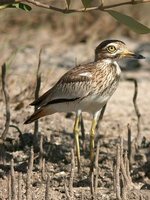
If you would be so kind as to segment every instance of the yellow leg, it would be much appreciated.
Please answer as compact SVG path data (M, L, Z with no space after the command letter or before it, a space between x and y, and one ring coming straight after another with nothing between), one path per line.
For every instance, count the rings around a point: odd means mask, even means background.
M90 158L91 162L90 173L92 173L93 172L94 164L95 157L94 152L94 143L95 131L97 123L98 118L100 113L100 111L96 112L98 113L95 113L92 123L90 134Z
M75 142L76 150L77 158L78 168L78 172L80 172L80 153L79 138L79 127L80 117L81 111L78 111L76 115L76 117L74 127L74 132Z

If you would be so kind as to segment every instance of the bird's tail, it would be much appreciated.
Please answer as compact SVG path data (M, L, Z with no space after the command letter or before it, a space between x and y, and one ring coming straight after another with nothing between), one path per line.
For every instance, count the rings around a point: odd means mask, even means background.
M54 113L55 112L51 111L48 109L44 107L43 107L39 109L32 114L24 123L24 124L28 124L33 122L38 119L47 115L50 115Z

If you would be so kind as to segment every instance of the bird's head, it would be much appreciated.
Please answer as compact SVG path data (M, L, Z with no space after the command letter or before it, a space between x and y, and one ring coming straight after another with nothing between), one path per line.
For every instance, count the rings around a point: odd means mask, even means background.
M95 50L95 61L102 60L102 59L113 60L118 60L124 58L142 59L145 58L142 55L136 54L135 53L128 50L124 42L123 42L119 40L106 40L104 41L97 46Z

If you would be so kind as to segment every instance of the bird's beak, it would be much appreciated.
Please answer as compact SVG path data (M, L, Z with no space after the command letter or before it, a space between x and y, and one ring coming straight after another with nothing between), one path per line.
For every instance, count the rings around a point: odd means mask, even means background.
M133 52L126 50L122 53L121 57L123 58L127 58L140 59L144 59L145 57L139 54L137 54Z

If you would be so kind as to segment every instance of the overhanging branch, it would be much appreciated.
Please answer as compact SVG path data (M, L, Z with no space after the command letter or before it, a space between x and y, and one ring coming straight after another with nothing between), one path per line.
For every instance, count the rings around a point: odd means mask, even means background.
M98 10L103 11L107 10L107 9L121 6L126 5L133 5L137 4L146 3L150 2L150 0L136 0L138 1L132 0L128 1L119 3L115 3L108 5L104 5L104 1L102 4L101 2L101 5L93 7L86 8L72 9L64 8L64 9L47 4L34 0L0 0L0 5L2 5L16 3L22 2L23 3L33 4L35 6L56 11L56 12L60 12L66 14L80 12L89 12L94 10Z

